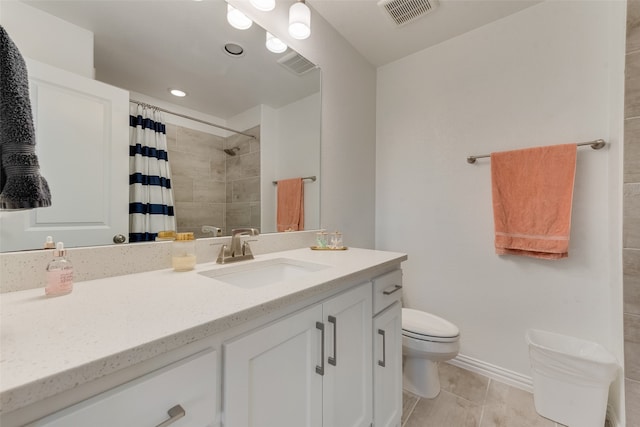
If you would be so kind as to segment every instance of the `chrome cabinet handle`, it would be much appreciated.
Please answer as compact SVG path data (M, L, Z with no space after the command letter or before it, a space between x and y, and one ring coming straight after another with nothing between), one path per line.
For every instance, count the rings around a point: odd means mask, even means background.
M402 285L393 285L395 286L385 289L383 292L384 295L390 295L399 290L402 289Z
M319 329L321 332L321 364L320 366L316 365L316 373L322 376L324 375L324 365L325 343L325 331L324 324L321 322L316 322L316 329Z
M168 426L187 414L180 404L174 406L167 411L169 418L163 422L157 425L157 427L164 427Z
M338 365L337 364L337 321L336 317L332 316L328 316L328 322L333 324L333 357L329 357L328 359L328 363L334 366Z
M384 367L386 366L386 342L385 331L382 329L378 329L378 335L379 333L382 337L382 350L383 356L382 360L379 360L378 363L379 366Z

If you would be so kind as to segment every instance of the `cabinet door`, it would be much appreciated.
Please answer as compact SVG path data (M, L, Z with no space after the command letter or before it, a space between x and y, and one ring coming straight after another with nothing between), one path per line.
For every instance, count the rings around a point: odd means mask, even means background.
M40 248L49 234L57 241L63 241L67 247L112 244L114 235L119 234L128 236L128 173L129 161L128 124L129 92L34 60L27 60L29 75L30 93L37 144L36 148L42 176L48 181L52 197L52 206L45 208L12 212L0 212L0 228L2 232L0 251L7 251Z
M323 304L323 322L326 326L325 344L326 352L326 365L323 389L323 421L325 427L369 427L372 420L372 360L371 356L372 346L371 340L372 314L372 285L368 283L331 299Z
M286 318L224 345L224 400L225 426L234 427L320 427L322 420L322 377L316 368L322 367L321 350L321 340L324 333L318 328L323 309L318 305Z
M217 401L217 351L209 350L156 371L54 414L30 425L50 427L88 426L97 427L132 426L158 426L172 418L176 420L171 427L203 426L210 427L219 426L219 418ZM180 411L184 409L184 415L180 416ZM177 405L181 406L171 411Z
M376 427L399 427L401 422L402 408L402 365L401 304L397 302L374 318L373 326L374 346L373 360L374 368L374 386L373 390L374 396L374 422Z

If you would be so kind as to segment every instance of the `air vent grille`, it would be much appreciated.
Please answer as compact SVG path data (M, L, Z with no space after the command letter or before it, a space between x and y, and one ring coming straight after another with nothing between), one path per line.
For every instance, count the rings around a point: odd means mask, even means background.
M382 0L378 2L378 6L384 9L396 25L401 26L413 21L433 11L438 5L437 0Z
M277 62L284 67L293 73L297 75L301 75L306 73L314 69L317 66L301 55L296 52L292 52L280 58Z

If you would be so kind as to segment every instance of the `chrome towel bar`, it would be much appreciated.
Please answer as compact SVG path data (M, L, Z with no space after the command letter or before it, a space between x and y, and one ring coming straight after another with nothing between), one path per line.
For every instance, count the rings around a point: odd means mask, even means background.
M600 139L592 141L575 144L578 146L591 146L592 149L597 150L603 148L606 144L605 140ZM486 155L479 155L471 156L467 157L467 163L472 164L476 163L476 160L480 158L486 158L490 157L490 154Z
M309 177L304 177L301 179L305 180L309 180L313 182L315 182L317 180L316 176L307 176ZM277 185L278 181L273 181L271 182L275 185Z

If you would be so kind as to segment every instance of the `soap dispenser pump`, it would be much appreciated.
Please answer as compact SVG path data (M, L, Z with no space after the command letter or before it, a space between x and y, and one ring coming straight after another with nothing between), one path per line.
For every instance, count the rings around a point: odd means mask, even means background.
M55 250L54 251L54 259L47 265L46 274L47 283L45 289L45 294L48 296L56 296L68 294L73 290L73 267L70 261L66 259L66 251L64 248L63 242L58 242Z

